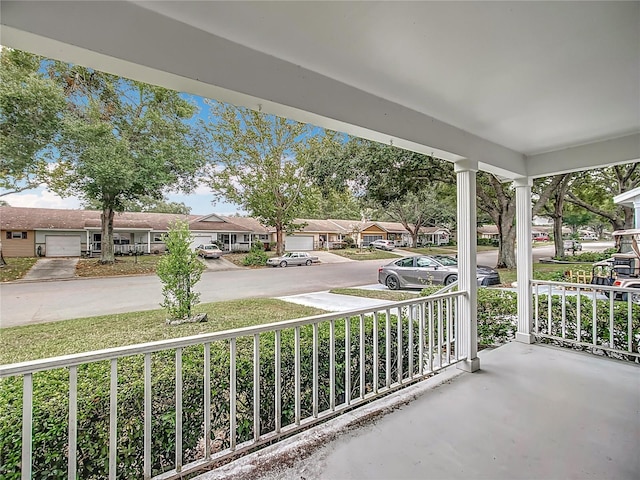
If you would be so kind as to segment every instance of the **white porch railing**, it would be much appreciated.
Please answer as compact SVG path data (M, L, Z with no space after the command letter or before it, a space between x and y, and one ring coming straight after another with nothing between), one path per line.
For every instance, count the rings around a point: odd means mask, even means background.
M149 253L147 244L128 244L122 245L114 244L114 254L121 255L130 255L137 254L139 255L145 253Z
M278 323L9 365L0 366L1 387L22 398L22 406L12 405L16 416L12 420L16 430L13 455L2 452L5 459L12 458L23 479L44 477L57 457L58 474L66 469L68 478L176 478L302 429L426 377L465 358L456 340L459 325L458 304L465 292L451 292L356 311L322 315ZM52 440L47 433L55 422L59 434ZM60 471L60 461L67 466Z
M563 344L569 344L613 353L615 357L628 356L640 358L640 305L634 304L635 295L639 294L637 289L588 284L568 283L532 280L534 300L533 311L533 333L538 338L547 339ZM623 295L625 299L621 301L614 298L622 299Z

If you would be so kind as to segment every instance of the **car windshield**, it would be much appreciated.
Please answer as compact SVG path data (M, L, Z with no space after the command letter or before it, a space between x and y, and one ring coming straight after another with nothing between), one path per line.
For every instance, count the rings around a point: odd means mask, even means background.
M443 255L437 255L433 257L440 263L444 266L457 266L457 260L452 257L447 256Z
M282 258L289 258L293 255L290 253L286 253L282 255Z

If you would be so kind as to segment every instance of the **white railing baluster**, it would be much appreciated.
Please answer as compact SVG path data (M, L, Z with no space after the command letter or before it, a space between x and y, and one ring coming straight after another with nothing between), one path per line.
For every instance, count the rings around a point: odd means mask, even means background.
M628 352L632 352L633 327L632 316L632 294L628 292L627 297L628 301L627 305L628 309L627 321L628 325L628 336L627 334L628 342Z
M459 301L453 301L453 309L454 313L453 318L453 324L454 346L454 357L457 363L459 359L458 339L459 331L459 320L458 316L459 312L458 309Z
M33 398L33 379L31 373L26 373L23 378L23 402L22 425L22 459L21 466L22 470L21 475L22 480L31 480L32 474L32 420Z
M534 306L535 326L535 332L536 334L540 333L539 324L539 286L537 283L535 286L535 302Z
M419 359L419 374L420 376L424 375L425 371L424 352L425 334L424 330L425 312L425 303L421 303L418 308L419 322L419 334L418 332L419 340L419 353L418 351Z
M378 324L379 320L378 311L375 311L373 315L373 352L372 356L373 370L373 391L376 395L378 393L379 377L379 326Z
M203 435L205 443L204 459L209 460L211 456L211 381L210 376L211 372L210 357L210 343L204 343L204 362L203 371L204 377L203 388L204 392L203 405L203 412L204 416L203 420L204 424L204 430Z
M230 412L230 423L229 427L230 443L230 448L232 452L236 449L237 439L237 379L236 356L237 351L236 338L231 338L229 342L230 352L230 383L229 390Z
M335 412L336 402L335 404L336 394L336 386L335 357L335 321L333 318L330 322L330 344L329 363L330 401L330 408L331 412Z
M294 381L295 387L294 404L294 410L295 424L300 426L301 408L301 387L300 342L300 327L295 327L294 332Z
M551 335L552 333L552 316L553 318L552 311L552 286L548 286L548 309L547 328L548 334Z
M253 396L253 438L254 442L258 441L260 437L260 338L259 334L254 334L253 339Z
M314 323L313 326L313 362L312 397L312 412L313 418L318 418L319 408L318 401L319 403L318 395L319 385L319 374L318 370L319 362L319 327L317 323Z
M280 433L282 426L281 422L282 420L282 394L281 387L282 389L281 372L281 331L276 329L275 336L275 377L275 429L276 433Z
M391 318L390 309L386 309L385 328L385 384L388 389L391 385Z
M442 354L443 338L443 304L442 300L438 300L438 342L437 347L438 363L438 367L441 368L443 367L443 358Z
M615 348L615 344L614 331L615 333L614 324L614 303L613 294L609 294L609 330L610 334L609 339L609 348Z
M175 468L177 472L180 472L182 468L182 348L177 348L175 352L175 403Z
M151 368L151 354L147 352L144 356L144 445L143 449L144 453L143 466L143 472L145 480L151 479L152 464L151 455L151 417L152 413Z
M576 290L576 307L577 317L576 326L577 324L576 333L576 341L581 343L581 290L579 286ZM551 332L548 333L551 334Z
M562 339L566 338L566 288L562 287L562 303L561 307L562 313Z
M597 344L597 300L596 296L597 292L594 288L592 291L592 321L593 319L592 328L592 343L595 347Z
M450 356L451 348L451 308L452 308L451 304L451 300L449 297L446 301L446 305L447 309L446 314L446 363L449 364L451 363L451 354Z
M350 366L351 358L351 332L350 317L345 317L345 355L344 359L345 371L345 404L350 406L351 400L351 364Z
M364 329L365 327L364 314L361 314L359 321L359 353L360 389L360 399L364 399L365 395L365 333Z
M398 307L397 310L397 382L402 385L403 379L403 318L403 311L402 307Z
M118 360L113 358L110 362L110 397L109 446L109 480L115 480L117 475L117 403L118 381L117 368Z
M434 372L434 305L431 300L428 305L428 322L429 320L428 329L428 356L429 354L428 363L428 368L430 372Z
M68 462L68 479L76 479L77 453L77 370L77 366L71 366L69 369L69 427Z
M413 342L413 327L415 310L413 305L407 306L407 312L408 316L407 320L408 328L408 379L412 379L414 377L414 373Z

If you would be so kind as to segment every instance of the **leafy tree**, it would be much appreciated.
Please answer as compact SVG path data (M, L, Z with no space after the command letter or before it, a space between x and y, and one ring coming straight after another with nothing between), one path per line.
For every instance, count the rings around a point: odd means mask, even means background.
M162 200L162 192L169 187L186 191L194 187L196 174L205 161L198 132L189 121L196 113L196 107L176 92L88 69L59 62L49 62L47 66L49 75L64 92L67 103L62 132L62 139L58 145L59 156L49 183L51 189L62 196L72 194L101 206L102 213L102 263L113 263L113 216L133 203L153 199Z
M214 148L212 155L213 161L207 180L217 199L224 199L239 205L252 216L256 217L265 225L274 227L276 231L276 248L278 256L284 252L284 232L300 227L295 222L300 212L309 210L314 199L313 188L305 173L309 155L309 140L313 133L311 126L272 115L267 115L244 108L208 100L212 115L210 122L205 126L211 137Z
M151 197L141 197L134 200L123 202L123 211L130 212L138 212L159 213L176 214L189 215L192 208L181 202L173 202L169 201L165 198L159 199ZM83 208L90 209L101 209L102 207L101 202L94 200L86 200L83 204Z
M156 271L163 285L164 302L160 305L166 309L171 319L180 320L187 320L191 315L193 306L199 302L199 293L192 289L200 279L202 274L206 267L203 263L199 261L196 254L191 248L191 235L187 222L178 221L171 225L165 239L168 254L162 257L158 263Z
M51 79L48 79L40 69L42 58L17 50L1 48L0 56L0 196L33 188L42 183L47 161L51 154L51 148L60 130L65 101L62 92Z
M328 219L326 218L354 220L361 218L361 204L349 190L341 191L331 189L324 191L319 189L315 189L309 202L306 209L299 209L299 218L320 219Z
M568 194L567 201L605 219L611 224L613 230L617 230L633 228L634 213L632 208L614 204L613 197L640 186L640 163L637 162L623 165L618 165L601 169L593 170L581 177L580 181L575 182Z
M565 174L553 177L549 177L535 181L533 191L541 195L548 189L550 185L556 185L550 192L547 202L543 203L539 199L537 203L539 207L535 212L544 212L544 214L552 218L554 224L553 230L555 253L555 257L561 257L565 256L565 252L563 242L562 228L565 217L565 198L575 176L574 174Z

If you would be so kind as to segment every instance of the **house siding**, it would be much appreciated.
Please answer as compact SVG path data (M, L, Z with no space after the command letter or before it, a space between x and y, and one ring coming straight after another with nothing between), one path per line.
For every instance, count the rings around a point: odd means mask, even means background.
M7 239L7 231L3 230L0 232L2 244L2 251L4 256L8 258L19 257L35 257L35 232L32 230L21 230L27 232L27 239ZM10 233L13 230L9 230Z

